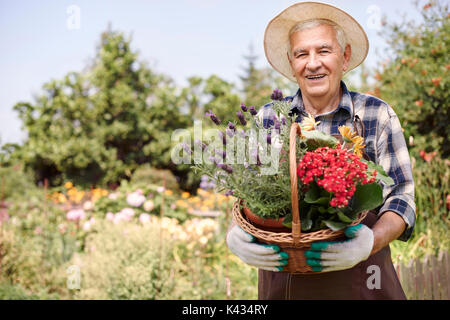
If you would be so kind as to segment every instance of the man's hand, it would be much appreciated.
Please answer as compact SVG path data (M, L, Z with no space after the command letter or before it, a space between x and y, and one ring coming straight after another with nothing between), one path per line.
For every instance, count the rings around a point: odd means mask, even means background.
M226 239L227 244L230 250L243 261L248 264L264 270L275 271L281 271L286 264L287 264L288 254L284 252L280 252L280 248L275 245L268 245L255 243L256 239L255 237L244 231L239 226L235 225L229 232Z
M307 264L311 266L314 272L327 272L347 269L351 268L360 262L367 259L369 257L373 247L374 241L374 236L372 230L363 224L358 224L358 225L347 227L345 230L345 234L349 239L344 241L326 242L315 242L311 244L311 248L305 252L305 256L307 259Z

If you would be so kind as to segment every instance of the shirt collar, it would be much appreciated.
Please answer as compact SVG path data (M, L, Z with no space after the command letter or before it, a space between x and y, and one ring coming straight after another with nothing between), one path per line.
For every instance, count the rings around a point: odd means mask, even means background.
M338 111L341 109L345 110L349 114L351 119L353 118L353 104L351 96L344 82L342 80L340 83L342 91L342 96L338 106L335 110L330 113L340 112ZM298 113L303 115L307 115L306 111L305 111L301 94L301 90L299 88L297 92L293 97L291 109L291 113Z

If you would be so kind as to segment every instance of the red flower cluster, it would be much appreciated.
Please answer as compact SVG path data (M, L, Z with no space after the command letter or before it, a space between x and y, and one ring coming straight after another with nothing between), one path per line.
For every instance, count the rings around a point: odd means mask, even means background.
M297 173L302 183L306 185L315 180L318 185L334 195L330 202L330 206L342 208L348 205L348 202L352 197L356 189L356 184L369 184L374 182L376 177L376 169L372 172L370 179L366 173L367 166L364 162L360 161L358 156L345 149L341 149L339 144L336 149L325 147L319 148L312 152L307 152L300 163L298 164Z

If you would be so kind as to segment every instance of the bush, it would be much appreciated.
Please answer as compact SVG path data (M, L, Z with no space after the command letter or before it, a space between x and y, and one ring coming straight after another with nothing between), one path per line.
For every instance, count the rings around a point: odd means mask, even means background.
M412 237L408 242L404 242L396 241L392 243L394 259L407 262L412 258L423 257L427 254L432 254L437 256L440 250L450 250L450 240L448 236L450 225L450 204L448 201L450 186L450 160L442 159L437 156L429 161L425 161L420 158L417 160L413 157L413 175L415 183L416 223Z
M11 198L17 197L21 197L25 191L37 189L33 182L33 179L31 175L23 171L20 165L17 165L13 167L0 167L0 200L7 200Z
M138 168L133 174L130 181L130 184L135 185L145 185L152 184L160 186L165 182L166 189L177 191L179 190L179 186L176 178L170 170L166 170L153 168L148 165L143 165Z

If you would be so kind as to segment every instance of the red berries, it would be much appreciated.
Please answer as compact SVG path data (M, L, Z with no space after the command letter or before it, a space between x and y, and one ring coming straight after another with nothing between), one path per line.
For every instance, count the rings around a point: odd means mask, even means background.
M330 202L330 206L342 208L348 205L348 202L352 197L356 189L356 184L369 184L374 182L376 177L376 169L368 179L367 171L367 164L359 160L359 157L346 149L341 149L340 145L335 149L324 147L319 148L312 152L307 152L297 167L297 173L302 183L306 185L315 180L317 185L334 195Z

